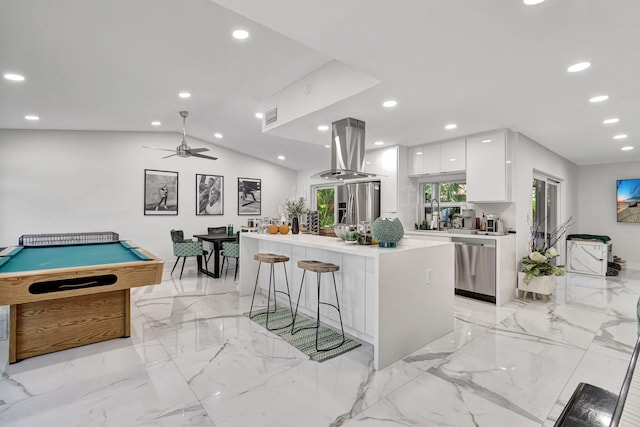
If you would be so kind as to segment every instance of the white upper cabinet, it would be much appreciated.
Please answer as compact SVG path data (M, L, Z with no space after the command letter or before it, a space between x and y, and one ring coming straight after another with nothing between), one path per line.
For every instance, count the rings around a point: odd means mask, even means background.
M365 157L365 172L378 174L381 184L380 196L381 212L381 216L387 216L398 212L398 188L399 158L399 146L393 146L386 148L378 149L366 152Z
M428 174L432 174L465 171L466 156L465 139L456 140L439 143L432 143L413 147L409 150L408 161L408 172L410 176L414 176Z
M480 136L468 138L466 148L466 171L467 201L474 202L511 202L510 188L511 182L510 175L511 171L507 137L507 131L499 131Z
M465 139L451 141L440 144L440 168L441 172L450 172L465 171L466 161L466 146Z
M424 174L424 146L415 146L408 149L408 175L417 175Z
M440 173L441 144L435 144L427 144L423 146L423 170L422 174L431 174Z

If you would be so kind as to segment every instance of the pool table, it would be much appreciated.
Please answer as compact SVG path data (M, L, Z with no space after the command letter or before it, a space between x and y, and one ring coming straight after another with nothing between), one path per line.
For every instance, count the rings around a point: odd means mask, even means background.
M30 357L130 335L130 288L161 283L164 261L127 240L115 242L52 246L23 247L19 246L6 248L0 252L0 305L10 305L9 363Z

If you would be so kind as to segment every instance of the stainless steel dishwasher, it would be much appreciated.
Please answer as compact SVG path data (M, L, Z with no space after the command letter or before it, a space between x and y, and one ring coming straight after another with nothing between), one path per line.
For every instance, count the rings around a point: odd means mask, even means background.
M477 239L457 237L452 237L451 242L455 244L455 293L460 295L495 303L496 301L496 244L494 239Z

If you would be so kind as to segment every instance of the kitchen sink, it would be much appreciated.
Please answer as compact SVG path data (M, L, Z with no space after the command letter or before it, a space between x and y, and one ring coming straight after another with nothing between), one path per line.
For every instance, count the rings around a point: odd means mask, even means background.
M442 229L440 230L430 229L428 230L417 230L420 231L439 233L461 234L477 234L479 230L473 229Z
M445 231L455 234L477 234L478 232L478 230L474 229L450 229Z

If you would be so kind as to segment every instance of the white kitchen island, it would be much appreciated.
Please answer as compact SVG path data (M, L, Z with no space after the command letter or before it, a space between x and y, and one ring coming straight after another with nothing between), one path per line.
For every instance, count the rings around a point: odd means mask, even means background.
M340 238L300 234L274 235L251 233L240 233L240 279L239 292L241 296L252 295L259 263L253 259L254 253L265 252L287 255L291 260L285 264L294 308L300 287L303 270L297 267L298 260L310 259L333 263L340 266L336 279L345 332L355 338L372 344L374 348L374 369L383 368L447 333L453 331L454 315L454 245L448 242L426 241L412 241L410 245L402 245L402 240L397 248L391 249L374 246L348 246ZM299 312L315 317L317 295L315 274L309 273L305 277ZM322 306L321 310L323 323L339 330L338 316L336 310ZM323 300L334 300L331 274L322 274L321 296ZM259 286L265 295L268 289L269 265L261 267ZM278 290L285 288L283 267L277 264L275 270ZM288 304L285 296L278 294L278 302Z

